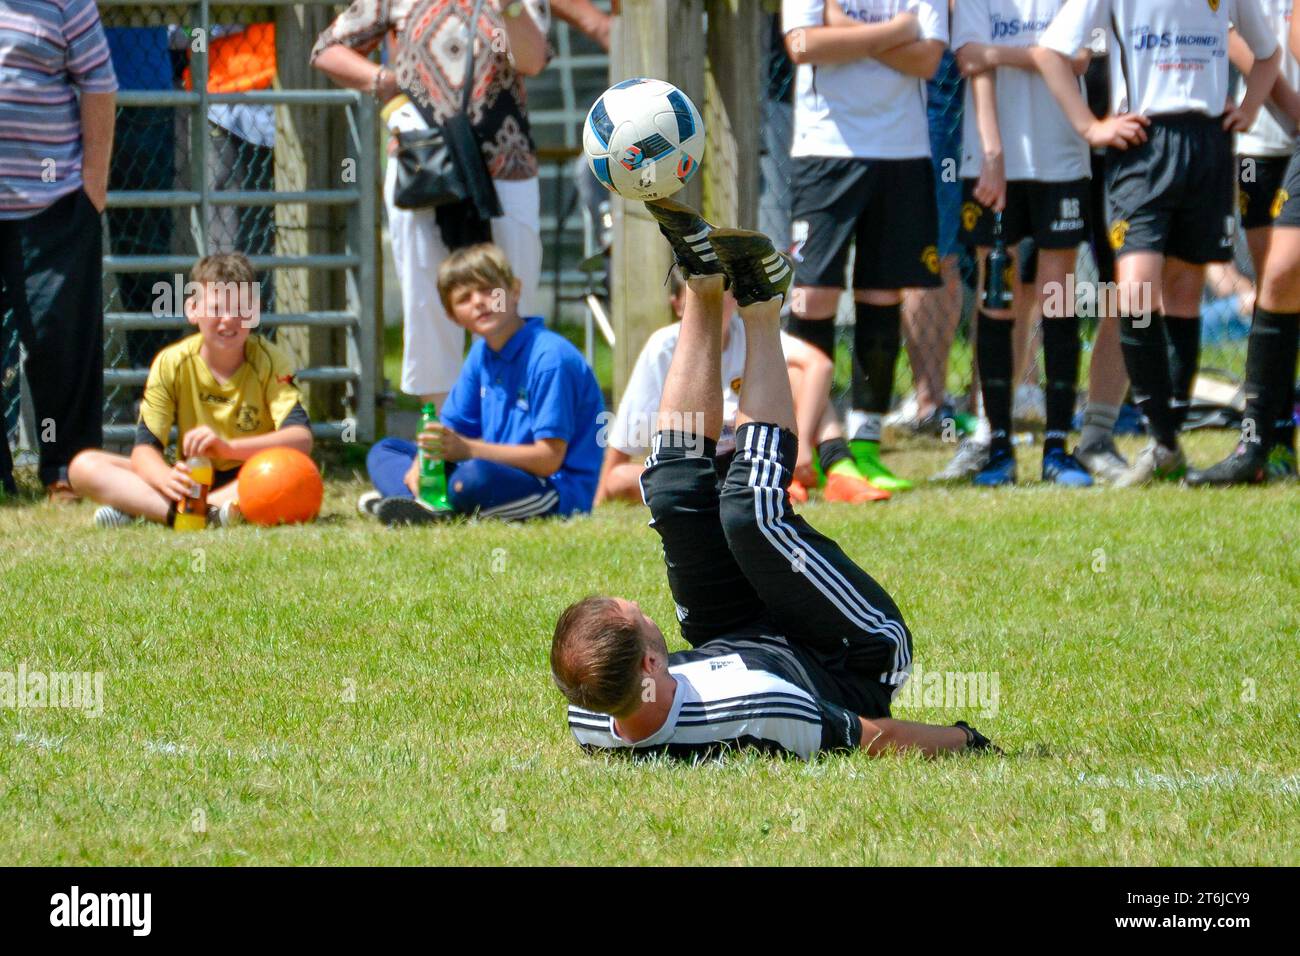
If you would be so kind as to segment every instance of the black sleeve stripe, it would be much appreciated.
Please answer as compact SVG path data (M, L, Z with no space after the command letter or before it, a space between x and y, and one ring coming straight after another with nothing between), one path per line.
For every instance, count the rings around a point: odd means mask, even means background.
M816 716L820 712L815 702L786 698L778 699L744 699L725 704L720 704L702 708L682 708L681 717L707 717L731 710L737 709L774 708L784 709Z
M771 713L792 714L808 720L820 722L822 715L820 709L798 707L780 703L762 703L751 705L737 705L726 708L702 712L683 713L679 715L679 721L698 721L709 722L724 719L731 714L753 714L760 715Z
M686 761L696 764L720 759L732 753L747 750L753 750L772 756L798 758L798 754L777 742L749 735L743 735L723 740L695 743L669 743L644 747L608 748L590 744L582 744L583 749L589 753L600 753L614 755L640 763L663 758Z
M706 713L717 709L737 706L763 704L774 704L815 709L815 699L807 699L793 696L763 695L757 695L729 699L725 701L710 702L703 705L683 705L682 712Z
M161 452L165 451L165 444L157 438L143 421L139 421L137 425L134 438L134 445L138 446L143 445L147 445L155 448Z
M280 425L280 429L293 425L298 425L310 427L310 419L300 401L291 410Z
M677 727L697 727L753 720L791 720L818 726L823 724L820 716L813 717L806 714L775 710L737 710L701 719L682 719L677 722Z

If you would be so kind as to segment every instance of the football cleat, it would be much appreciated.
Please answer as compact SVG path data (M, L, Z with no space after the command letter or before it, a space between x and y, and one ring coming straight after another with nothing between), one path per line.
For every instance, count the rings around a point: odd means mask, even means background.
M658 223L660 230L671 246L677 265L687 277L703 277L723 274L723 268L709 240L714 227L700 216L698 212L688 206L670 199L662 199L657 201L645 203L646 208Z
M1112 438L1099 442L1095 442L1087 446L1077 446L1072 456L1096 478L1108 483L1113 483L1119 480L1129 468L1129 462L1120 454Z
M889 492L876 486L864 479L845 474L832 474L827 476L826 483L823 492L823 499L827 501L858 503L888 500L891 496Z
M880 459L880 442L866 439L852 439L849 443L851 453L858 470L865 479L878 488L891 492L910 490L914 486L912 481L895 475Z
M1090 487L1093 483L1092 478L1079 460L1061 448L1054 448L1044 453L1042 465L1042 480L1067 487Z
M972 477L972 484L981 487L996 487L1016 484L1016 461L1014 455L1010 450L1003 449L992 452L983 468Z
M969 480L985 466L989 457L989 447L971 438L962 440L955 455L943 469L930 477L929 481L939 483L961 482Z
M1116 487L1135 487L1149 483L1154 480L1177 481L1187 473L1186 460L1181 448L1168 449L1153 441L1147 444L1139 454L1130 468L1114 483Z
M712 230L709 241L720 262L738 304L743 307L785 296L793 280L793 266L790 257L776 250L770 238L763 233L746 230L724 228Z
M1188 470L1185 481L1190 486L1217 486L1247 484L1262 484L1268 480L1268 455L1258 442L1241 442L1227 458L1208 468Z

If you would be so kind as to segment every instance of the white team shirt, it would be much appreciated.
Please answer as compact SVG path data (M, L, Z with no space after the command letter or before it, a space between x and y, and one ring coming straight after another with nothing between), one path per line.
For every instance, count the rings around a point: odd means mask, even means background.
M850 63L815 66L806 63L796 68L795 127L791 156L885 159L925 158L930 156L925 80L907 76L871 57ZM939 0L840 0L840 5L848 15L866 24L885 23L901 12L912 12L918 17L921 39L948 42L947 4ZM825 0L782 0L783 32L825 25Z
M1197 112L1216 117L1222 114L1228 97L1227 33L1233 25L1258 59L1270 57L1278 46L1273 29L1256 0L1068 0L1038 43L1070 57L1093 39L1096 31L1109 31L1112 62L1119 72L1120 82L1112 84L1112 113L1130 112L1152 116L1183 112Z
M1260 110L1256 121L1249 131L1237 135L1236 151L1240 154L1261 157L1291 156L1297 146L1295 122L1270 102L1266 102L1265 107ZM1293 89L1300 89L1300 64L1289 50L1289 37L1292 0L1260 0L1263 11L1282 47L1281 75ZM1239 82L1238 102L1244 97L1246 84L1243 76Z
M847 749L857 745L861 731L855 715L840 706L817 700L808 691L767 671L750 669L737 653L669 666L677 687L672 706L663 726L651 736L634 743L617 734L612 716L569 706L567 720L578 743L587 749L662 751L681 759L714 757L729 747L760 746L788 752L807 760L833 742L835 747Z
M1066 183L1091 176L1088 145L1075 131L1039 73L1014 67L998 67L995 72L996 97L1007 179ZM1035 46L1065 0L959 0L954 15L952 45L954 51L971 42L1026 48ZM966 82L961 177L976 178L981 172L983 151L974 104L973 83Z
M668 372L680 333L680 323L676 322L653 332L639 355L606 437L609 445L635 459L647 457L656 428L656 418ZM735 450L735 427L745 363L746 341L743 321L735 313L729 318L728 339L721 357L721 380L723 399L723 428L717 444L717 454L722 455ZM781 342L788 353L792 338L782 331Z

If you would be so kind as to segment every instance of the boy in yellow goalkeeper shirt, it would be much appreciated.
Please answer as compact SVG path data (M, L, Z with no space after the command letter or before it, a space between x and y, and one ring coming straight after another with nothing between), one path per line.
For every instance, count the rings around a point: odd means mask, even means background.
M199 331L161 350L153 361L145 389L133 450L129 457L96 450L82 451L69 466L69 479L77 493L103 505L94 516L97 527L117 527L138 517L171 525L179 502L192 486L186 459L198 455L210 458L215 472L209 503L209 524L228 525L238 514L237 472L243 461L270 447L287 446L309 454L312 444L310 424L293 377L293 366L285 354L253 330L259 317L255 273L245 256L236 253L205 256L193 266L185 307L186 318ZM173 426L178 430L176 464L169 465L164 456Z

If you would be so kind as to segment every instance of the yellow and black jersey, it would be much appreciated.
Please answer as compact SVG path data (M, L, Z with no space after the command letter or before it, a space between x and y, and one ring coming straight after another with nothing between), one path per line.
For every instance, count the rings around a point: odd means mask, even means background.
M188 431L200 425L207 425L226 441L266 434L292 424L310 425L294 380L294 367L284 352L258 334L250 335L245 344L245 362L224 384L217 380L199 353L203 337L197 333L161 350L153 361L145 388L135 442L165 449L172 425L178 428L178 445ZM239 467L240 461L223 459L212 461L218 471Z

